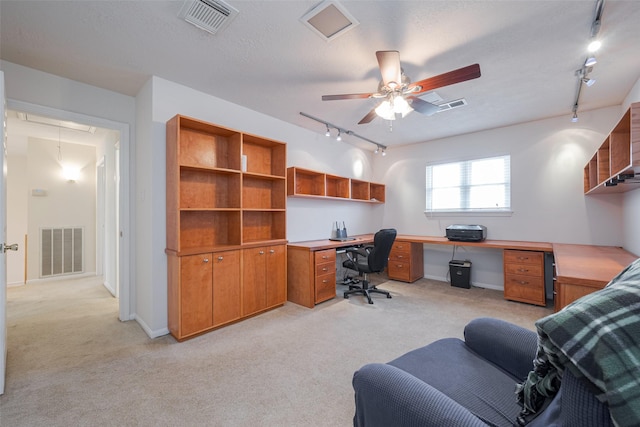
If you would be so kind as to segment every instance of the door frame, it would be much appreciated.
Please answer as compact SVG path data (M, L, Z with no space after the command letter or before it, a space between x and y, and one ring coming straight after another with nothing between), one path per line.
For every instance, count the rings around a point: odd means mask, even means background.
M11 110L16 110L52 118L58 120L71 121L97 127L112 129L120 133L119 150L115 151L120 154L118 160L120 177L117 190L118 198L117 202L119 231L118 269L119 319L123 321L133 320L135 316L132 304L132 287L130 259L131 255L131 233L130 222L131 214L128 207L133 205L129 202L130 194L130 169L129 165L130 159L130 127L128 123L118 122L102 118L39 105L11 99L7 99L6 109Z

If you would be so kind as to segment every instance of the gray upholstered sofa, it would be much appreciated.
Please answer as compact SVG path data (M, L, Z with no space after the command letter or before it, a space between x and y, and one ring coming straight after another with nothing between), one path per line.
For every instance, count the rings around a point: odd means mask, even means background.
M640 258L618 273L605 288L581 298L557 312L536 321L537 333L497 319L483 318L474 320L465 327L463 340L453 338L443 339L408 353L386 364L368 364L353 374L356 405L354 425L358 427L393 426L502 426L525 425L539 427L561 426L590 427L636 427L640 425Z
M537 333L494 318L480 318L469 323L464 329L464 341L456 338L443 339L408 353L386 364L367 364L354 374L353 385L355 390L356 410L353 424L358 427L419 426L450 427L473 426L514 426L522 407L516 400L515 385L525 380L532 369L532 362L536 355ZM558 393L549 406L530 422L529 426L546 426L604 427L612 425L607 407L600 403L590 391L586 383L567 372Z

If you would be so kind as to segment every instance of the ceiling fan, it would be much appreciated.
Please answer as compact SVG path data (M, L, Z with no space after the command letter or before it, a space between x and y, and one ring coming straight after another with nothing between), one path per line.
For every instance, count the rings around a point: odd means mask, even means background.
M322 101L337 100L374 98L383 100L357 123L364 124L371 122L377 115L387 120L395 120L397 114L403 116L414 110L422 114L431 115L439 110L439 106L421 99L415 95L442 87L481 77L479 64L475 64L412 83L402 70L398 51L377 51L376 54L382 79L375 93L344 94L338 95L322 95Z

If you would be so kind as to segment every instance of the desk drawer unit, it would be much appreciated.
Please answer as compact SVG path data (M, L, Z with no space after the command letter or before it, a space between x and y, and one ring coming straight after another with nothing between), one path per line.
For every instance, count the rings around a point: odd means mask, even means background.
M544 306L546 305L545 294L544 271L544 253L535 251L508 250L504 250L504 295L505 299L529 303Z
M333 248L326 250L318 251L314 253L315 263L315 275L314 280L315 284L314 288L316 304L330 299L334 298L336 294L336 252Z
M421 243L409 242L408 241L396 240L393 245L390 253L388 265L388 275L390 279L408 282L413 282L424 277L423 246Z

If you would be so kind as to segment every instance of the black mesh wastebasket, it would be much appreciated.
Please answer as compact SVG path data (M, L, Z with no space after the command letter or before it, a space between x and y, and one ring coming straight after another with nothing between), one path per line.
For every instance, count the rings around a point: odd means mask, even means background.
M465 260L451 260L449 263L450 274L451 280L451 285L456 287L470 289L470 279L471 261Z

